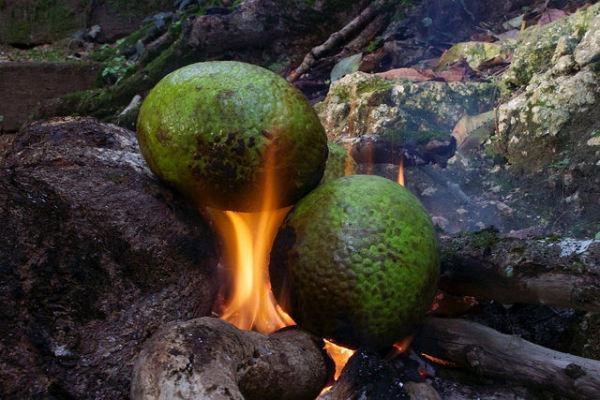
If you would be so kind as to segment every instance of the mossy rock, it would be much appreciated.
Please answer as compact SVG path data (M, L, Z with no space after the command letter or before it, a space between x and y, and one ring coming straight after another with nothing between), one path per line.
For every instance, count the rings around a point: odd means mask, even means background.
M317 116L304 96L281 77L261 67L238 62L220 61L193 64L175 71L161 80L148 95L141 107L137 127L141 150L152 170L160 177L200 205L229 210L250 211L261 209L263 205L261 196L268 174L272 174L278 198L272 206L279 207L292 205L316 186L322 177L328 152L326 136Z
M547 25L531 27L522 32L516 43L512 62L509 68L502 76L502 86L506 93L528 84L534 74L542 72L554 65L553 57L561 40L576 43L580 41L588 29L593 18L600 14L600 2L587 8L581 10L569 16L555 21ZM573 49L564 49L566 53Z
M274 292L279 302L301 327L314 334L352 348L362 347L381 348L388 346L410 334L429 309L435 293L439 270L439 257L434 229L428 214L416 198L405 188L390 180L378 176L355 175L334 180L319 187L299 202L285 220L277 236L271 255L270 274Z
M389 142L400 146L427 142L432 139L448 139L455 125L464 114L475 115L491 110L500 92L493 82L416 82L401 78L388 79L377 75L358 72L346 76L333 83L325 100L316 106L330 140L335 141L345 137L360 137L364 135L377 135L384 138Z
M23 1L11 0L0 1L0 43L25 45L27 46L48 43L61 39L78 30L86 27L87 15L89 8L88 1L82 0L69 0L65 1L53 0L27 0Z

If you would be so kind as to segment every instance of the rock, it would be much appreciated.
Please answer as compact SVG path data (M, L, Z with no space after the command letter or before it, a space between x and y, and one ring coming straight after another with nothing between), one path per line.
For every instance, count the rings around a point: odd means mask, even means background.
M122 37L126 36L139 28L146 17L155 13L162 11L171 10L173 6L173 0L141 0L127 1L99 0L93 8L89 17L90 25L99 25L102 29L101 33L97 39L104 42L111 42Z
M42 62L9 62L0 64L0 114L3 118L0 122L0 131L11 132L16 131L32 112L40 102L72 92L93 88L97 84L100 71L100 65L95 63L71 62L58 63Z
M580 67L583 67L591 63L600 61L600 13L594 17L587 32L575 50L574 54L575 60Z
M0 165L0 266L2 276L0 292L0 398L39 398L122 399L128 396L133 362L143 342L162 324L209 313L216 292L215 271L216 258L215 241L210 229L197 213L150 174L138 150L134 134L130 131L89 118L67 118L33 123L21 132Z
M507 160L514 172L523 174L533 182L537 181L557 190L558 197L571 202L577 200L575 209L580 209L592 219L582 216L581 220L593 224L600 214L600 205L597 200L597 194L600 190L600 166L597 162L600 157L600 149L592 143L600 130L600 72L591 64L576 67L573 52L581 55L595 52L584 45L595 46L591 41L582 41L575 47L569 46L556 53L560 54L554 67L544 72L533 74L524 90L498 107L498 122L496 134L492 138L492 149ZM591 29L584 37L594 36ZM521 52L519 47L514 54ZM573 204L564 207L574 208Z
M442 70L450 65L463 59L465 59L471 68L476 70L487 61L498 58L504 60L508 60L508 51L501 44L484 42L465 42L461 43L457 43L445 52L440 59L437 68Z
M491 109L496 99L495 84L483 82L440 82L436 81L416 82L400 78L386 78L376 75L358 72L348 75L333 83L325 100L316 106L323 124L330 140L358 142L385 142L384 147L388 150L393 147L402 148L416 154L426 161L443 161L452 156L454 143L450 134L458 120L465 114L475 115Z
M63 1L49 0L45 1L29 0L5 0L0 3L0 44L31 46L48 43L61 39L78 30L84 29L86 25L88 1L82 0L69 0Z
M568 17L560 19L546 25L530 27L521 33L516 43L512 63L502 78L502 85L510 90L527 85L535 73L543 72L553 65L552 59L557 49L560 55L573 52L568 48L574 43L580 42L587 31L597 31L597 29L591 29L593 20L600 14L600 3L577 12ZM593 42L598 33L591 33L587 40ZM582 62L586 58L580 50L579 52ZM599 46L596 40L595 47Z

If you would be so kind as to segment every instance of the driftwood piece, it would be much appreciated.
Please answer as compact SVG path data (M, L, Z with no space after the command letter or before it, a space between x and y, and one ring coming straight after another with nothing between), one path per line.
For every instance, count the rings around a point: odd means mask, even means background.
M291 400L314 399L323 388L333 372L332 362L323 349L323 341L295 328L288 328L267 336L255 332L239 330L229 323L215 318L206 317L166 326L156 333L146 344L137 359L132 380L131 398L135 400L171 399L240 400Z
M543 304L589 311L600 311L600 240L552 239L525 239L502 236L491 230L486 230L477 233L441 238L442 256L442 271L440 283L441 288L451 294L471 296L482 299L495 300L505 304L522 303Z
M597 399L600 394L600 361L583 358L545 348L515 336L503 334L480 324L462 319L450 319L430 318L424 323L420 332L416 335L413 344L418 351L450 361L479 375L504 379L560 394L567 397L577 399Z

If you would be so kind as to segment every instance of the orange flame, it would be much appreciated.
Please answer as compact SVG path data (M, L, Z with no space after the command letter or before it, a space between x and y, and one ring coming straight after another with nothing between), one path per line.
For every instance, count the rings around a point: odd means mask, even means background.
M405 181L404 162L404 158L401 154L400 159L398 171L397 182L398 183L403 186L405 186Z
M279 200L277 188L273 154L268 150L265 165L264 181L259 194L263 206L261 211L252 213L228 211L207 210L223 242L225 261L232 282L226 302L220 313L221 318L241 329L254 330L264 333L270 333L278 329L295 324L292 318L277 305L271 290L268 274L268 257L277 231L290 208L274 209ZM355 351L325 340L325 348L335 363L335 380L339 378L344 367ZM407 338L395 345L396 351L401 352L405 351L412 338ZM403 159L401 159L398 176L398 183L404 186L404 174Z
M335 372L334 379L337 380L341 374L342 371L345 366L350 358L355 352L354 350L337 345L329 341L325 340L325 349L333 360L335 364Z
M241 212L211 210L210 214L217 230L222 238L226 265L230 267L229 274L232 279L231 292L221 312L221 318L241 329L253 329L262 333L270 333L278 329L294 324L293 320L278 306L272 294L268 276L268 257L278 228L290 208L275 209L278 199L273 152L268 149L265 159L264 178L261 189L257 195L261 196L262 211L249 213Z

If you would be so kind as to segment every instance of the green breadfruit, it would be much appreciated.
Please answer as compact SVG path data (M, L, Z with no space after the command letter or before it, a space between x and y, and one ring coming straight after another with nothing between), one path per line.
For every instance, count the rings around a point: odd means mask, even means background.
M301 93L279 76L258 66L233 61L219 61L193 64L177 70L163 78L149 93L142 106L138 117L137 132L142 153L154 173L199 204L227 210L252 211L262 208L260 194L265 178L267 153L272 157L277 184L278 201L275 208L293 204L315 187L321 179L328 153L326 135L315 112Z
M427 313L435 294L439 272L439 257L435 232L428 214L416 198L405 188L387 179L375 176L356 175L338 179L320 186L299 202L287 217L277 236L271 255L270 273L273 290L278 301L300 326L312 333L348 347L365 347L380 348L390 345L408 335Z

